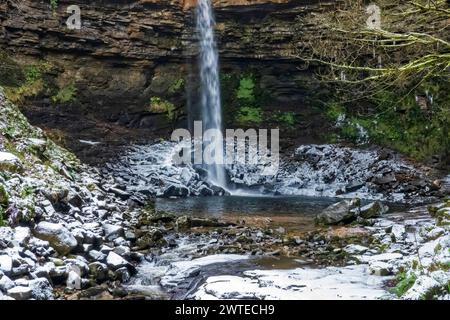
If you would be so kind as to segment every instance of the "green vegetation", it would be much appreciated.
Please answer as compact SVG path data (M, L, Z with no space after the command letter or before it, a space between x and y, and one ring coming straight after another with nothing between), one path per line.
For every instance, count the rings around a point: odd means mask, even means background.
M168 91L171 95L172 94L179 92L184 88L185 84L185 83L184 79L181 78L177 80L169 87Z
M50 6L53 12L55 12L58 6L58 0L50 0Z
M391 293L395 294L399 297L403 296L414 284L417 278L418 277L414 274L408 275L403 272L401 272L396 275L396 281L397 283L395 287L391 289Z
M295 127L296 121L295 116L296 116L294 112L280 112L274 117L275 119L274 120L280 124L285 128L292 129Z
M255 107L241 107L235 119L238 124L244 125L248 125L252 124L259 125L263 120L263 116L261 108Z
M34 187L28 186L24 186L22 190L21 191L21 197L24 198L25 198L35 193L36 192L36 188Z
M4 87L6 96L14 103L20 103L26 98L38 96L40 94L46 89L46 82L43 76L50 71L52 67L49 63L42 61L35 64L20 64L12 59L4 52L0 54L0 85Z
M174 104L159 97L153 96L150 100L149 111L153 113L165 113L170 121L174 121L178 118L178 113Z
M4 220L5 215L4 208L6 208L8 206L9 202L9 196L5 188L1 183L0 185L0 227L5 226L6 224L6 222Z
M0 51L0 86L6 87L10 87L19 86L25 81L25 76L22 67L16 62L12 59L4 52Z
M246 102L251 103L255 101L255 94L254 96L255 85L254 80L252 76L245 76L240 79L240 83L239 87L237 91L237 98L246 101Z
M4 220L4 210L0 205L0 227L2 227L6 226L6 222Z
M327 104L325 112L326 117L331 121L337 121L341 116L346 114L346 111L344 107L337 102L333 101L332 101Z
M253 75L248 72L244 74L230 73L221 73L221 80L222 104L225 111L224 113L226 123L235 124L242 126L257 124L261 123L263 118L263 113L258 100L256 98L256 82Z
M327 88L328 94L317 98L325 107L324 114L335 121L340 113L345 114L346 121L338 127L337 138L353 141L357 138L358 128L362 127L367 131L371 142L391 148L420 161L436 161L445 166L450 164L450 79L447 74L450 61L447 26L450 13L446 0L430 1L423 0L396 2L381 0L376 2L383 12L382 29L365 28L367 16L363 14L367 5L366 1L342 1L338 11L330 10L317 15L310 15L298 22L300 28L303 21L324 26L317 37L313 37L307 45L311 52L310 56L301 55L305 48L299 47L299 58L308 63L318 64L316 82L321 88Z
M340 104L333 101L328 104L325 111L327 118L335 123L340 119L338 126L338 136L343 139L355 142L358 137L357 124L367 131L371 142L390 147L402 153L421 161L429 159L435 155L448 156L450 151L450 83L433 84L429 82L424 84L413 92L405 92L380 91L367 99L369 107L365 110L354 110L351 104ZM432 99L427 108L418 104L417 99ZM429 98L418 97L417 92L428 92Z
M444 206L443 208L438 208L434 206L429 206L428 210L431 216L436 219L436 222L438 226L446 226L450 225L450 205L447 201L447 207Z
M270 96L268 92L261 87L260 80L258 76L257 70L247 70L241 74L235 73L221 73L221 80L222 102L225 112L225 116L226 122L240 126L259 126L266 122L279 127L285 130L290 130L296 127L296 112L277 110L276 106L269 106L270 100Z
M28 65L24 67L25 77L26 82L29 83L33 83L41 79L42 75L42 71L43 71L41 67L37 65Z
M9 197L7 192L4 186L0 184L0 206L7 206L9 202Z
M59 89L59 91L51 98L53 103L62 103L62 104L71 102L75 101L76 97L77 90L74 84L75 83L72 83L68 85Z

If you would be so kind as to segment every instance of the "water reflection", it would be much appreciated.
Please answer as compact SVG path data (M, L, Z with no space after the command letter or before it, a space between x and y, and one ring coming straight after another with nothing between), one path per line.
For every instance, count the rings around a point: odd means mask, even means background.
M305 197L272 197L250 196L239 197L237 196L231 196L227 197L194 197L179 199L157 199L156 204L157 211L163 211L175 214L185 214L199 216L217 217L231 215L255 215L262 216L285 215L314 215L321 210L333 203L339 201L339 199L331 198Z

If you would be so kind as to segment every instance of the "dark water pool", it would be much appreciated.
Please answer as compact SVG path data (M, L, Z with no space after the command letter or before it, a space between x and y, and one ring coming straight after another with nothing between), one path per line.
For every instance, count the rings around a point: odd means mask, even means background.
M199 217L218 218L231 223L244 224L264 228L277 228L281 227L289 233L294 234L298 232L302 232L315 230L317 227L314 222L314 217L325 208L332 204L344 200L340 198L306 197L302 196L228 196L226 197L194 197L174 199L166 199L160 198L156 200L156 210L170 213L178 215L187 215ZM398 205L388 204L391 213L404 209L404 205ZM362 205L370 201L362 200Z
M342 199L310 197L289 197L275 196L271 197L255 196L230 196L226 197L194 197L178 199L157 199L155 209L176 214L185 214L198 216L219 217L230 215L236 216L243 215L273 216L274 215L314 215L326 207Z

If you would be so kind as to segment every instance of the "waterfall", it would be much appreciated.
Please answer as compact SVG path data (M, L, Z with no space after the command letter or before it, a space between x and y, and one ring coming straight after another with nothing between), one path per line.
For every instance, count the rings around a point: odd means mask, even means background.
M215 22L211 0L199 0L196 11L197 19L197 30L199 37L199 66L201 85L201 107L203 127L203 132L209 129L217 129L222 131L222 117L219 72L218 52L214 32L214 28ZM216 163L210 165L204 166L208 173L208 180L212 183L226 189L227 182L225 165ZM223 139L220 140L216 139L212 143L215 151L219 151L223 161Z

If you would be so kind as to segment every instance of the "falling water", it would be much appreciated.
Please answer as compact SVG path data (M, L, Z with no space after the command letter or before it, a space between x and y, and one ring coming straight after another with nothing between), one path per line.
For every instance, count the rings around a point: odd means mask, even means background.
M215 129L222 130L222 114L220 96L219 67L217 46L215 41L214 28L215 23L212 9L211 0L198 0L197 11L197 29L199 36L199 41L200 57L199 62L200 66L201 92L201 103L203 127L204 132L209 129ZM225 167L219 163L206 166L208 173L208 178L210 182L226 189L227 181ZM212 142L214 145L214 150L219 151L220 156L223 141L216 140Z

